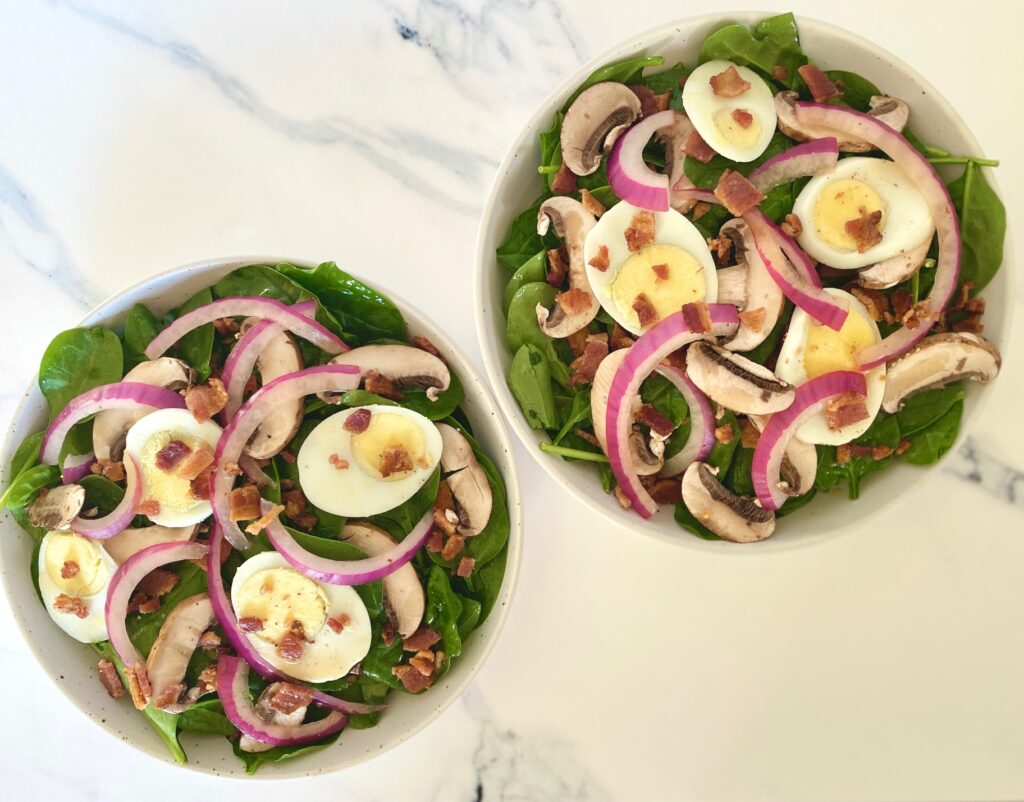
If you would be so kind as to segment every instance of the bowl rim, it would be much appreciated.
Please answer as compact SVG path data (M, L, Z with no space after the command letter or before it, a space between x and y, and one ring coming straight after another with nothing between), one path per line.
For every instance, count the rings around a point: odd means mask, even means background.
M474 660L444 699L426 704L419 698L426 713L412 725L402 730L376 748L356 754L313 772L301 770L302 760L276 762L266 771L250 775L243 772L222 772L190 761L183 764L176 763L163 745L119 737L113 726L94 717L49 670L43 670L51 683L72 706L114 740L163 763L198 774L220 778L270 781L328 774L365 763L397 747L430 725L457 701L475 679L495 648L507 621L521 570L523 542L523 511L515 449L505 427L501 410L475 365L440 327L402 297L352 273L354 277L392 300L406 319L428 331L444 353L454 355L459 365L459 377L463 384L472 383L486 407L478 423L490 429L490 435L507 461L507 470L501 473L506 489L509 520L508 558L500 592L488 620L494 622L489 634L474 652ZM286 262L301 267L314 267L321 263L312 260L274 255L244 255L197 260L148 275L112 294L89 310L72 327L96 325L96 319L104 316L109 306L138 293L149 285L159 285L173 278L250 265ZM31 636L26 622L17 610L12 588L5 580L7 570L0 550L0 584L11 616L34 659L45 669L43 650ZM16 447L12 422L19 419L32 400L32 392L38 382L37 372L26 387L12 415L0 445L0 454L13 454ZM152 300L151 293L139 301ZM6 474L7 466L2 465L0 471ZM173 284L161 291L173 290Z
M858 529L863 522L852 522L796 538L773 539L771 549L722 547L722 542L708 541L665 526L660 531L634 527L632 518L606 504L599 504L595 493L601 491L596 479L588 486L572 480L559 469L563 462L538 450L536 437L508 388L499 353L506 346L490 333L490 319L483 312L492 305L486 289L485 273L496 268L493 252L486 248L488 233L506 176L513 170L518 154L516 146L525 131L544 129L563 98L568 96L595 69L631 53L642 53L666 38L680 35L682 27L692 30L708 24L735 22L750 25L774 15L770 10L725 11L682 17L625 37L579 66L547 95L511 141L492 182L478 225L473 276L474 318L484 366L501 409L520 442L551 479L582 504L617 527L670 546L705 553L721 553L750 558L818 545ZM901 58L868 39L845 28L812 17L793 14L799 30L804 26L845 40L872 55L888 61L892 69L905 73L926 91L949 123L956 127L979 156L984 156L980 143L954 107L935 86ZM992 384L980 386L972 395L970 419L961 423L954 443L938 461L921 471L902 494L874 507L872 517L892 510L937 473L942 465L963 445L976 420L980 419L992 395ZM1014 255L1011 227L1007 227L1001 271L1005 275L1007 298L1015 297L1015 272L1007 267ZM1003 312L1003 333L1012 332L1015 303L1007 303ZM1004 197L992 168L984 167L987 180L1000 200ZM1000 346L1002 360L1005 365L1012 337L1006 336Z

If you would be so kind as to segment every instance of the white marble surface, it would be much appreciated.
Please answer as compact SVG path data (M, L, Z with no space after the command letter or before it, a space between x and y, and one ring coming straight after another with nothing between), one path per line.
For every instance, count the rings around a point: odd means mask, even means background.
M37 671L6 610L1 612L0 767L6 799L247 799L266 792L317 800L842 800L1007 799L1024 797L1024 471L1018 416L1024 381L1020 353L1012 354L983 424L945 469L883 524L814 548L760 558L752 549L723 560L629 538L551 488L520 449L528 528L522 580L503 639L466 697L432 726L386 757L344 773L283 786L217 781L157 763L102 733L69 706ZM0 418L7 419L47 340L108 294L150 273L206 256L266 252L335 260L420 303L477 356L468 289L477 215L497 163L517 129L557 80L626 34L718 5L672 0L614 3L550 0L396 0L378 3L42 2L0 0L0 281L6 301L0 365ZM897 52L940 87L1003 166L998 170L1013 224L1024 200L1019 101L1021 4L1005 2L752 2L747 7L791 8L850 28Z

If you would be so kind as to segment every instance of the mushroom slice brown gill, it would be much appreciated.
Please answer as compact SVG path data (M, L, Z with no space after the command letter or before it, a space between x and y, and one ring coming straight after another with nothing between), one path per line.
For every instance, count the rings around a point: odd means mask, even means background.
M566 166L577 176L590 175L598 169L604 148L609 147L617 136L637 119L641 112L641 103L636 94L623 84L615 82L601 82L590 87L580 94L568 109L563 120L560 135L562 157Z
M150 412L152 408L129 410L107 410L99 412L94 418L92 435L94 455L99 462L117 461L122 458L126 434L133 424ZM195 372L183 361L169 357L162 357L155 360L140 363L127 372L122 381L142 383L177 391L186 388L195 381Z
M685 147L688 139L694 131L694 127L684 112L674 111L672 124L659 129L655 134L656 139L665 147L665 174L669 175L670 199L670 206L681 213L688 213L696 203L695 199L685 197L680 194L682 190L694 188L694 184L687 177L684 169L686 154Z
M468 440L456 429L448 424L436 424L442 440L441 468L455 502L458 519L458 533L466 537L475 536L484 530L490 518L493 501L492 490L486 474L477 459Z
M721 406L741 414L769 414L787 408L795 399L795 388L775 375L772 371L753 361L706 341L698 341L689 346L686 357L686 373L702 392Z
M158 525L136 528L128 528L104 541L103 546L114 561L120 565L133 555L144 549L154 545L172 542L183 542L195 539L199 524L189 526L179 527L169 527Z
M263 420L246 445L245 453L255 459L269 459L280 453L296 434L303 420L303 398L278 404L272 413ZM269 341L257 359L255 369L263 386L283 375L303 369L304 363L298 343L290 333L281 331ZM259 322L255 317L243 322L242 331Z
M420 348L399 344L382 344L357 347L332 359L330 364L358 366L364 378L370 371L375 371L400 389L425 389L428 400L435 401L441 393L449 389L451 378L448 367L440 358ZM339 403L341 394L326 393L319 396L329 403Z
M775 527L775 512L762 508L754 498L735 494L718 480L715 469L702 462L695 462L688 467L684 474L682 482L682 498L686 507L700 523L724 540L740 543L761 541L772 535Z
M605 419L610 387L616 371L629 352L629 349L619 349L610 353L602 360L595 374L590 396L594 432L603 451L607 454L607 444L605 428L602 423ZM634 422L629 438L630 452L633 470L640 476L649 476L658 473L664 465L664 440L653 434L649 440L644 437L642 427ZM641 404L639 397L633 399L633 412L638 411Z
M41 492L28 508L27 517L30 525L50 530L65 531L69 529L71 523L80 513L85 503L85 488L77 483L58 486Z
M943 333L926 337L911 351L888 364L882 406L885 411L891 413L897 412L907 398L920 391L940 387L957 380L968 379L983 383L991 381L999 372L1001 359L998 349L987 339L973 333Z
M268 724L284 727L298 727L303 723L308 709L308 703L299 705L287 713L275 708L271 703L273 697L289 684L284 682L273 682L264 689L257 699L254 708L258 716ZM239 742L239 748L243 751L253 753L267 751L275 747L243 734Z
M788 136L800 142L830 137L837 137L839 150L845 152L868 152L873 150L873 145L859 138L842 135L831 129L807 125L797 120L795 106L800 96L793 91L781 91L775 97L775 104L779 129ZM887 124L897 132L901 132L908 122L909 116L909 107L904 101L888 96L874 96L870 99L868 114Z
M538 212L537 233L544 237L552 224L556 233L564 241L569 257L569 290L586 294L580 298L588 304L577 311L568 312L557 302L551 311L539 303L536 308L538 325L545 334L553 338L565 338L586 327L598 313L600 305L591 288L584 261L584 245L587 234L596 222L593 214L586 210L579 201L565 196L557 196L544 201Z
M885 289L890 288L912 277L925 261L931 244L931 235L922 244L859 271L858 282L861 286L870 289Z
M403 639L411 636L419 627L425 611L425 598L423 589L415 569L411 563L407 563L383 579L384 598L388 615L396 630ZM371 558L394 548L395 542L387 532L370 524L353 522L345 524L339 539L351 544Z
M146 671L152 690L152 698L159 703L160 708L169 712L180 712L194 702L202 692L202 688L198 687L186 691L183 685L188 665L203 633L215 624L216 620L208 594L199 593L182 601L168 614L150 651L146 663Z
M735 352L743 352L751 350L763 342L775 326L784 308L784 296L777 283L772 279L759 254L750 228L743 220L738 218L727 221L720 230L720 234L729 237L737 268L742 268L742 297L734 304L740 308L740 323L736 334L722 345L728 350ZM727 302L722 300L720 286L719 302ZM729 295L735 295L735 291L730 288ZM733 280L737 273L728 277ZM735 299L731 298L728 302L733 303ZM729 281L734 286L736 281Z
M813 489L818 463L816 447L794 436L788 440L780 467L781 482L778 488L784 493L791 496L801 496ZM769 416L748 415L748 418L758 431L763 431Z

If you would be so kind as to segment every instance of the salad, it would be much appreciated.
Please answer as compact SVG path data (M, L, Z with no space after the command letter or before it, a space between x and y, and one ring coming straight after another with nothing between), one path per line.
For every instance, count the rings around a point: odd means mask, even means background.
M842 484L855 500L864 478L900 461L921 466L936 462L953 444L963 409L965 380L989 382L1000 369L1000 352L982 336L985 300L978 295L1001 266L1006 212L981 170L998 162L931 148L911 132L913 98L894 98L854 71L820 69L802 49L794 16L788 13L764 19L753 28L727 23L703 40L697 64L667 66L661 56L640 55L604 66L577 87L540 136L540 196L512 222L495 256L506 281L503 302L511 360L506 380L529 425L548 434L540 449L553 457L592 464L625 511L649 518L663 505L674 505L676 523L698 537L750 543L772 536L778 520ZM959 164L958 174L945 182L934 166Z
M137 303L120 328L77 328L58 334L41 359L38 384L49 406L49 426L25 439L15 455L11 482L0 500L36 544L30 569L41 601L57 626L98 653L96 692L127 699L148 719L178 762L186 762L179 732L225 736L248 770L333 744L344 727L374 727L394 693L427 693L460 657L465 639L491 614L504 577L509 526L505 487L494 465L481 450L461 408L461 381L428 338L408 336L402 313L389 299L328 262L310 270L288 264L241 266L164 317Z

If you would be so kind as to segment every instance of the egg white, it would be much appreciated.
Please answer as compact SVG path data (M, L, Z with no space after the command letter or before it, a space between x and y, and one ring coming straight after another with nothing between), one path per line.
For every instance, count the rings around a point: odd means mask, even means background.
M54 536L69 534L64 532L48 532L41 541L37 563L38 569L38 584L43 603L54 622L71 637L83 643L95 643L107 640L108 636L105 621L105 607L109 582L118 566L98 542L90 541L91 545L99 554L101 587L89 596L79 595L88 612L87 617L81 620L75 614L58 612L54 608L54 602L59 595L68 592L51 578L45 564L48 548Z

